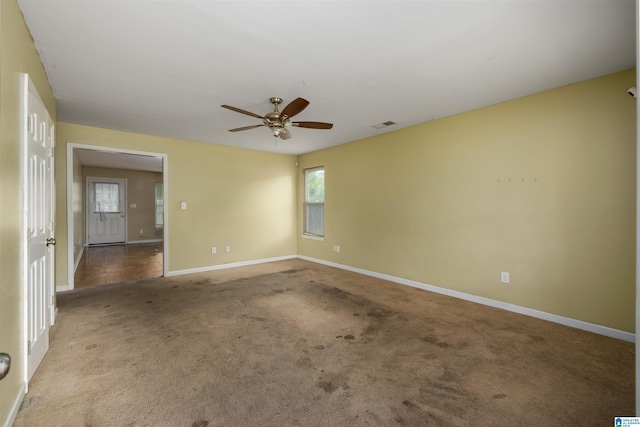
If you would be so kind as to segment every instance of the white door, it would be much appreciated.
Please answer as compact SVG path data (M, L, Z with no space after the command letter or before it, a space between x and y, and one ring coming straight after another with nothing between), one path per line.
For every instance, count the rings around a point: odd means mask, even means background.
M126 235L126 179L87 177L87 244L124 243Z
M24 79L26 106L24 125L26 152L24 169L26 174L25 181L24 203L27 240L27 336L27 381L30 380L49 348L49 328L53 314L54 260L54 249L55 241L53 237L55 212L54 181L54 125L29 78L25 75Z

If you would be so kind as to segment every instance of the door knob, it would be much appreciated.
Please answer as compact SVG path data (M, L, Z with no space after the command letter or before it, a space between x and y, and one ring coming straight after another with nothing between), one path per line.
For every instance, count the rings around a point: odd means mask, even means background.
M56 245L56 241L55 238L47 238L46 241L46 245L48 246L52 245L54 246Z
M9 354L5 353L0 353L0 380L2 380L8 373L10 368L11 360Z

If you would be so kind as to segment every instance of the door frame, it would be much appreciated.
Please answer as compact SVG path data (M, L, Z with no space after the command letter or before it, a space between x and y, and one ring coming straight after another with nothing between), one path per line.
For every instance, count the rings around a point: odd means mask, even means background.
M74 289L74 277L76 265L76 261L74 258L74 221L73 208L74 204L73 191L73 161L75 149L82 149L114 153L119 153L162 158L163 168L162 172L163 176L162 180L163 184L163 195L165 203L164 214L163 241L163 276L168 276L169 246L168 242L169 230L169 216L167 207L168 195L168 154L103 146L75 143L67 141L66 193L67 225L67 285L58 286L56 289L57 292L70 290ZM86 235L83 238L83 245L86 245ZM85 203L83 203L83 213L85 210Z
M85 246L90 245L89 240L89 234L90 226L88 218L90 213L89 199L90 185L91 181L95 181L119 183L123 184L124 190L123 192L122 207L124 215L124 232L123 243L128 244L128 180L125 178L97 177L87 175L85 183L85 195L86 199L84 200L85 224Z

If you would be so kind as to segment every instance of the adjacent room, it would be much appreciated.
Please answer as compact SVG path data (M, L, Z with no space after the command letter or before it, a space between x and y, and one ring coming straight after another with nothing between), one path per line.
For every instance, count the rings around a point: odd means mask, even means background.
M69 173L69 185L72 190L70 203L75 206L82 206L82 210L77 210L72 218L73 246L73 283L69 283L66 290L125 282L163 276L164 254L164 198L162 158L144 155L123 154L118 152L76 148L72 152L73 163Z
M608 425L617 417L638 416L636 340L637 238L637 5L633 0L471 1L148 2L4 0L0 4L0 260L0 425L312 426Z

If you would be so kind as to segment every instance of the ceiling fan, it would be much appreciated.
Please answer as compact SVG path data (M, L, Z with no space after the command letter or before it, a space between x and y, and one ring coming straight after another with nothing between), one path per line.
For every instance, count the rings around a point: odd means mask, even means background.
M271 131L274 137L279 137L284 140L291 138L291 134L286 127L292 126L304 128L319 129L331 129L334 124L322 122L302 121L294 122L290 121L290 118L300 113L309 105L309 101L302 98L297 98L284 107L281 113L277 107L283 102L283 98L273 97L269 100L274 106L274 111L270 112L263 116L235 107L227 105L221 105L221 107L257 118L261 119L263 124L254 125L231 129L228 131L233 132L242 131L264 126L268 127Z

